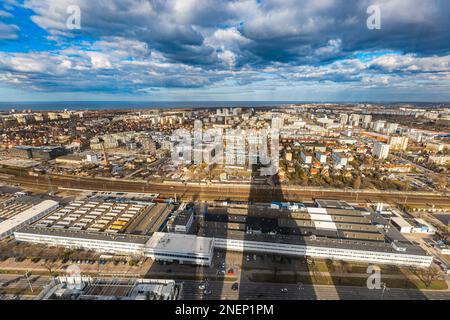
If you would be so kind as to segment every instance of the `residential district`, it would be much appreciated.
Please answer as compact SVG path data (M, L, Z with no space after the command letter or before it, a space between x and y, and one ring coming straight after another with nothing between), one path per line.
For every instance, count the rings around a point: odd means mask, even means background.
M2 299L115 299L138 300L200 299L449 299L450 249L450 200L448 187L450 164L450 105L293 104L270 107L61 111L9 110L0 114L0 294ZM379 279L369 285L375 274Z

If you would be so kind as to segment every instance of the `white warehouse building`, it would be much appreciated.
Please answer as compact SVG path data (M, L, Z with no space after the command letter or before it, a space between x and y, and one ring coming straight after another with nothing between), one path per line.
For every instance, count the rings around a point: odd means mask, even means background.
M145 256L151 257L153 260L162 261L176 261L182 264L184 263L202 265L211 265L214 247L214 238L200 237L193 235L155 232L145 246Z
M257 252L269 254L317 257L348 261L418 267L429 267L432 262L432 257L417 249L410 247L406 249L398 245L378 247L372 247L363 244L345 243L347 240L304 240L297 242L256 241L234 237L232 230L229 238L200 237L193 235L155 232L151 237L124 235L107 235L89 234L73 231L64 232L46 231L34 228L26 228L15 233L16 240L22 241L74 248L80 248L115 254L128 254L144 256L160 261L178 262L184 264L211 265L213 256L213 249L220 249L241 252Z
M11 235L16 231L38 220L52 211L58 208L58 202L51 200L45 200L41 202L20 213L4 221L0 222L0 240L5 238Z

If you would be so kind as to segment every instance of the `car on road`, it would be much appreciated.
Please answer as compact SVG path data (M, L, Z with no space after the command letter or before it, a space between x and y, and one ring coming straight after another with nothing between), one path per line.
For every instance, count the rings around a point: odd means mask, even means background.
M212 291L211 293L211 290L207 289L203 291L203 294L206 295L211 295Z
M236 282L232 284L231 288L233 291L237 291L239 288L239 284Z
M206 284L204 283L202 283L197 287L201 290L205 290L206 288Z
M284 293L287 293L288 291L288 289L286 288L282 288L280 291Z

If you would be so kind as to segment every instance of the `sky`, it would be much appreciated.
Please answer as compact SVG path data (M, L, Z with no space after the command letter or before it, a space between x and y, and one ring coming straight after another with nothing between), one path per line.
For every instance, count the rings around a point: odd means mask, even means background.
M442 0L229 0L1 0L0 5L0 101L92 101L96 100L153 101L394 101L450 102L450 1ZM372 6L379 8L379 29L369 29L366 21L375 18L367 9Z

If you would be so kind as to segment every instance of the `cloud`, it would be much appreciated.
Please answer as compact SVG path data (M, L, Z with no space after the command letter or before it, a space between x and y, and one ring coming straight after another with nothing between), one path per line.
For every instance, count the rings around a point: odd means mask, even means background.
M265 82L265 86L287 86L292 82L347 83L364 86L415 85L419 81L427 83L443 81L442 85L448 85L450 42L449 1L433 0L360 0L355 2L346 0L153 0L120 0L102 1L80 0L25 0L23 6L31 15L31 21L45 31L45 40L52 44L44 51L34 50L32 42L30 52L0 53L0 72L5 74L0 81L52 91L71 90L133 92L151 92L160 88L202 88L211 86L246 85ZM26 33L19 20L9 17L10 12L0 11L8 22L0 22L0 39L16 40L19 32ZM369 30L366 25L367 7L374 4L381 8L382 30ZM69 30L66 26L68 5L78 5L81 10L81 30ZM10 6L22 6L10 0Z
M95 52L87 52L87 53L90 58L91 65L93 69L111 69L112 65L107 56L107 55L101 53Z
M0 22L0 41L3 40L14 40L18 38L19 27L15 25L11 24L6 24L2 22Z

